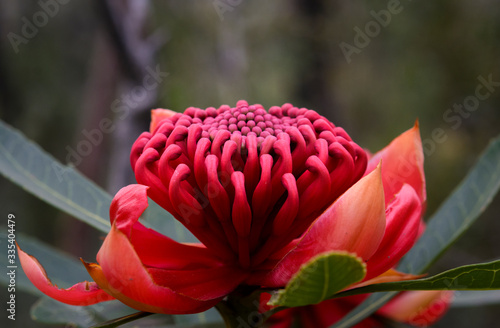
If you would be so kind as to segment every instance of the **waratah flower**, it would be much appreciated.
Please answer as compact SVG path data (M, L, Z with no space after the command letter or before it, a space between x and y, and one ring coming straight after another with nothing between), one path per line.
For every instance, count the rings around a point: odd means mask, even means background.
M53 286L37 260L20 250L21 263L32 282L47 295L68 304L90 304L115 298L137 310L172 314L200 312L213 306L241 285L264 287L283 287L305 262L322 253L337 250L354 253L368 263L365 282L389 270L410 249L418 235L423 207L426 199L422 148L417 126L401 135L368 162L368 153L355 143L343 129L336 126L314 111L287 105L271 107L267 113L261 105L250 105L240 100L234 109L225 105L218 108L201 109L190 107L183 114L161 109L153 111L151 129L140 136L132 147L131 162L138 184L125 187L116 194L110 208L111 229L97 255L98 263L84 263L95 282L83 282L65 290ZM199 239L199 244L182 244L144 226L139 218L148 205L148 196L167 210Z

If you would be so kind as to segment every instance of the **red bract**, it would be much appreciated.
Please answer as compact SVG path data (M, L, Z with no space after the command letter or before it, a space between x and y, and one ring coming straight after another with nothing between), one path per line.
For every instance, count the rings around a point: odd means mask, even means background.
M344 130L313 111L288 104L265 111L263 107L240 101L234 109L227 106L206 109L188 108L183 114L161 109L153 111L151 131L143 133L132 146L131 163L139 184L127 186L118 192L111 205L110 216L112 227L97 256L98 263L85 264L98 287L94 285L87 291L93 302L110 299L109 295L138 310L171 314L200 312L213 306L240 285L263 287L283 287L304 263L319 254L334 250L353 252L367 262L367 281L389 270L412 246L418 234L425 197L422 148L417 127L407 131L367 163L368 154L351 139ZM147 207L148 196L168 211L199 239L200 244L181 244L144 226L138 219ZM22 264L33 283L50 297L75 305L87 301L72 289L59 289L52 285L35 259L20 251ZM389 275L392 280L403 279L397 275ZM96 296L96 290L105 292Z

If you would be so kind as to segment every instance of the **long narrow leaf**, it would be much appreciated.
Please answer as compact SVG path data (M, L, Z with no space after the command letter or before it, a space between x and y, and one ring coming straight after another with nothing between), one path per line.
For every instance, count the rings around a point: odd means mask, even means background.
M431 277L421 279L405 281L383 283L371 285L349 290L335 295L335 298L377 292L399 291L422 290L485 290L500 289L500 260L493 262L469 265L458 267L441 273Z
M108 325L117 322L121 324L126 323L121 320L126 316L137 313L137 310L131 308L118 301L112 301L100 303L89 306L73 306L61 303L47 297L43 297L31 308L31 316L37 321L53 325L62 325L81 328L86 328L92 326ZM168 328L184 327L189 328L216 327L220 328L224 327L221 319L216 310L212 309L203 313L187 315L174 315L154 314L146 318L138 317L132 317L136 322L125 325L129 327Z
M64 304L47 297L42 297L31 307L31 317L35 320L47 324L56 325L62 325L81 328L85 328L96 325L111 319L135 313L137 311L117 301L112 301L100 303L89 306L75 306Z
M148 203L149 205L145 212L141 218L142 222L147 226L153 229L178 241L186 243L194 243L199 241L194 235L169 213L149 198Z
M35 144L23 136L20 132L0 121L0 174L39 198L103 232L109 231L108 209L111 202L111 196L74 169L61 164Z
M415 274L424 272L443 252L461 236L488 206L500 188L500 137L492 141L479 160L451 195L431 218L425 232L416 244L404 258L398 268L402 271ZM359 322L373 313L394 296L395 292L372 295L337 323L330 327L334 328L349 327Z
M491 290L489 291L461 291L455 293L453 303L450 305L455 308L464 307L469 307L493 305L500 305L500 290Z
M109 208L112 198L109 194L72 167L64 166L43 150L25 137L17 130L0 121L0 173L13 182L39 198L103 232L109 231ZM197 242L196 238L169 213L150 200L148 208L143 218L145 223L160 232L181 242Z

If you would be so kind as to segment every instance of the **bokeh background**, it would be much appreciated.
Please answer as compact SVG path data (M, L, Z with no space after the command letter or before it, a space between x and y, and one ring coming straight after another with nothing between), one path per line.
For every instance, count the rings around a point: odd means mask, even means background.
M149 109L159 107L181 111L190 106L205 107L225 104L234 105L239 98L268 107L288 102L315 110L346 129L353 139L366 148L376 151L419 120L425 153L428 200L427 214L431 214L460 181L492 138L500 133L500 6L496 0L469 1L461 0L415 1L408 0L360 1L295 0L291 1L210 0L204 1L83 1L53 0L23 1L0 2L0 118L18 129L63 163L68 162L111 193L134 181L129 167L128 152L132 142L148 125ZM102 236L30 195L1 176L0 202L3 218L10 212L16 213L18 233L28 234L77 256L93 261ZM497 198L476 224L433 267L431 274L459 265L495 259L500 256L500 206ZM436 327L494 327L498 318L499 304L475 308L452 309ZM37 327L29 318L29 307L37 298L18 292L17 322L7 321L5 313L0 320L9 327ZM494 81L480 92L489 96L475 102L476 90L482 79ZM100 139L87 152L81 142ZM101 127L103 120L112 120L113 132Z

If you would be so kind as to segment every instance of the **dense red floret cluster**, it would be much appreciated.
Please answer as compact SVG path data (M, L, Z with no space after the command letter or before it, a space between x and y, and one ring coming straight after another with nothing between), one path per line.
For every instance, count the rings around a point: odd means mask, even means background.
M343 129L334 125L315 111L296 107L289 104L271 107L267 113L261 105L251 105L240 100L234 108L224 105L217 109L213 108L202 109L190 107L183 113L177 113L159 122L153 131L143 133L132 147L131 162L138 182L150 186L149 195L191 230L207 247L215 250L226 259L237 256L242 267L255 266L265 261L268 256L288 245L290 241L302 234L322 211L362 176L366 168L367 158L365 151L355 144Z

